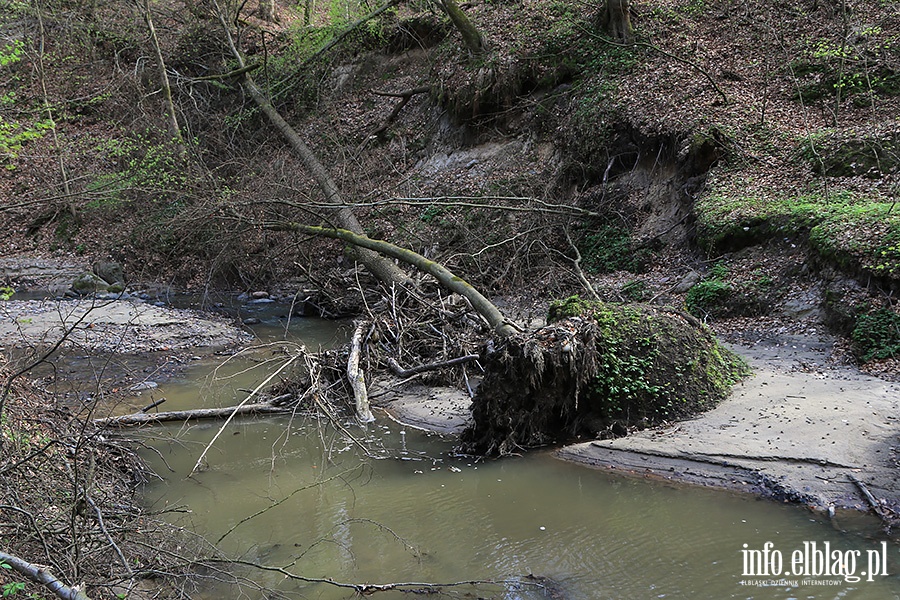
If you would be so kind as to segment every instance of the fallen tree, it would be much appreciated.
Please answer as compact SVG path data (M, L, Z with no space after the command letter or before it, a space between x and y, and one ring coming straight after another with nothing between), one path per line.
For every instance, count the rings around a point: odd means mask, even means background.
M448 291L459 294L468 300L475 311L485 319L493 332L502 337L513 334L516 330L512 322L505 318L496 306L470 284L453 273L441 264L431 260L413 251L382 240L374 239L348 230L315 226L294 222L279 221L261 224L263 228L275 231L288 231L338 239L363 248L389 256L412 266L423 272L431 275Z
M46 587L56 596L64 600L90 600L89 596L77 587L67 586L50 573L46 567L30 563L16 556L0 551L0 564L8 565L13 570ZM4 592L4 596L9 595Z
M241 87L253 100L270 122L285 140L313 178L331 209L335 219L340 226L356 234L364 235L364 230L353 212L344 200L336 183L322 163L297 132L281 115L255 83L246 67L243 57L235 43L224 10L214 1L216 15L222 26L227 44L239 67L239 80ZM355 256L373 275L388 286L395 284L411 282L408 275L391 262L365 247L356 248Z
M747 371L739 358L720 346L710 330L679 314L647 305L618 305L585 301L574 297L552 304L549 318L551 325L527 334L510 336L485 351L479 362L485 367L485 376L475 395L472 408L473 424L462 434L465 450L482 454L507 454L531 447L566 441L582 436L590 439L625 435L629 429L647 427L707 410L726 397L732 385Z
M291 412L291 409L283 406L277 406L267 403L256 403L241 406L173 411L166 411L155 413L147 413L143 412L97 419L93 421L95 425L102 427L121 427L152 424L166 422L225 418L242 415L277 414L282 414L286 412Z

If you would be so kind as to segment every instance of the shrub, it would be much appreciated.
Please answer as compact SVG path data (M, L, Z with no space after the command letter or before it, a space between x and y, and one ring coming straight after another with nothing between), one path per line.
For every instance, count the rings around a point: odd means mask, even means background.
M685 302L689 312L698 317L712 316L723 314L727 308L726 304L732 296L732 288L730 284L717 279L711 279L700 282L688 291Z
M851 336L854 343L857 356L863 362L879 359L891 358L900 354L900 315L886 308L882 308L859 317Z

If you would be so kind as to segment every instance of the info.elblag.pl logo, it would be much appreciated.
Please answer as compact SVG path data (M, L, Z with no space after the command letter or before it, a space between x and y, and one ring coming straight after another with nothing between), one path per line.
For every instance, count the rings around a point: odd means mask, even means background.
M747 544L743 544L742 556L743 564L742 577L817 577L826 578L841 577L845 582L854 583L863 580L871 582L877 577L888 576L887 553L887 542L881 542L881 547L864 551L852 549L848 550L832 549L830 542L819 543L814 541L804 541L802 548L797 548L785 555L781 550L775 549L773 542L767 541L761 549L750 549Z

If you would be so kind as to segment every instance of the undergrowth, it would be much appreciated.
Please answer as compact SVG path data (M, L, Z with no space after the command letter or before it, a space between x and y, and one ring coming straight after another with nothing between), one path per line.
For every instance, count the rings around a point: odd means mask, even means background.
M871 360L893 358L900 355L900 315L886 308L882 308L860 316L852 333L852 338L857 356L863 363Z
M889 279L900 279L900 212L894 209L896 203L879 195L861 195L845 190L832 190L827 194L818 192L798 196L774 193L770 196L737 197L712 194L699 200L697 206L699 243L710 252L733 250L760 243L772 237L793 238L807 242L821 257L842 267Z

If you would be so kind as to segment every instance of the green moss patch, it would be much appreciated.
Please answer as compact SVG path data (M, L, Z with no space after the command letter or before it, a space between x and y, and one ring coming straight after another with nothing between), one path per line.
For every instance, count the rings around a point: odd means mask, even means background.
M473 452L507 454L523 448L567 441L581 436L602 437L626 433L629 428L650 426L671 419L682 418L710 408L727 396L731 386L747 371L743 361L720 346L710 332L687 315L644 305L621 305L586 301L574 296L551 306L550 325L530 334L509 338L484 357L486 374L473 403L473 425L463 434L464 445Z
M840 177L863 176L871 178L880 178L897 170L900 165L900 132L863 136L832 133L807 139L801 145L799 150L801 155L811 166L817 174Z
M900 279L900 209L895 209L895 203L881 196L861 195L845 191L833 191L829 194L785 195L734 197L714 194L699 200L696 207L698 220L698 242L710 252L733 250L757 244L774 237L791 237L808 242L821 258L845 269L895 281Z

